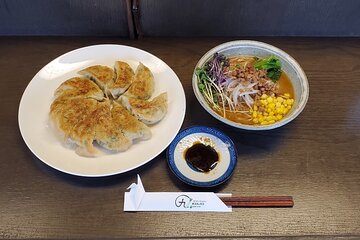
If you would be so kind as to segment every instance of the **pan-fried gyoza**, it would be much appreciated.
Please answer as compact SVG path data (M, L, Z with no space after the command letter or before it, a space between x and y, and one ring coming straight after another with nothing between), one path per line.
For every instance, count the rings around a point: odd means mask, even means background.
M120 96L119 100L123 106L124 106L136 117L141 121L146 124L154 124L161 120L165 116L167 109L167 93L163 93L150 101L133 98L125 96Z
M128 63L121 61L116 61L113 69L108 66L96 65L88 67L78 72L83 77L73 77L63 82L55 91L54 96L55 98L50 107L50 120L63 137L65 142L69 142L76 145L76 153L82 156L93 157L98 156L102 148L115 152L125 151L138 141L151 139L151 129L148 125L156 123L163 119L167 111L167 94L163 93L151 100L150 99L154 90L154 78L149 68L140 63L135 73Z

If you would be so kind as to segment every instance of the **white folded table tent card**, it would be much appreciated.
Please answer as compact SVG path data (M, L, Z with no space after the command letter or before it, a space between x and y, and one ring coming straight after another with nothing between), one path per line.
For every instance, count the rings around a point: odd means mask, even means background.
M212 192L145 192L142 182L139 175L137 175L137 183L133 183L127 188L131 191L125 192L124 199L124 211L166 211L189 212L232 212L232 208L225 205L223 201L218 197L231 197L231 194L216 194Z

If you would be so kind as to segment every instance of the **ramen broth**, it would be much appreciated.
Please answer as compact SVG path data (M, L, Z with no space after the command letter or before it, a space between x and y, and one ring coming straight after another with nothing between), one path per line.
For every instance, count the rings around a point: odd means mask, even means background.
M289 78L285 72L282 72L282 73L279 80L278 81L279 87L278 91L278 95L282 95L286 93L290 94L291 99L292 98L296 97L294 95L294 90L291 82Z

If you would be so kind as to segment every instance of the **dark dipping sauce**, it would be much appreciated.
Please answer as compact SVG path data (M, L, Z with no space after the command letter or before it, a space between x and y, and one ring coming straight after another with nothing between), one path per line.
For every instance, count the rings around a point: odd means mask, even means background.
M189 164L200 171L205 173L210 171L215 168L219 160L219 156L215 149L213 147L199 143L195 143L194 145L189 148L185 151L185 159L187 162Z

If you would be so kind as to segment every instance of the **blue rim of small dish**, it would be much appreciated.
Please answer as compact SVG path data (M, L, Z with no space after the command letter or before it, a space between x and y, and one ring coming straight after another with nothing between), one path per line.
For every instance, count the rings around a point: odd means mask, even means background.
M225 182L230 178L232 174L235 169L237 162L237 154L235 146L232 140L224 133L214 128L203 126L194 126L183 130L176 136L169 146L167 152L167 158L169 167L174 174L182 181L187 184L198 187L213 187L221 184ZM201 182L193 180L189 178L182 174L176 166L174 158L174 154L176 146L182 139L188 135L192 134L194 133L206 133L214 136L218 138L229 146L228 148L230 157L230 163L226 171L223 175L216 179L211 181L205 182Z

